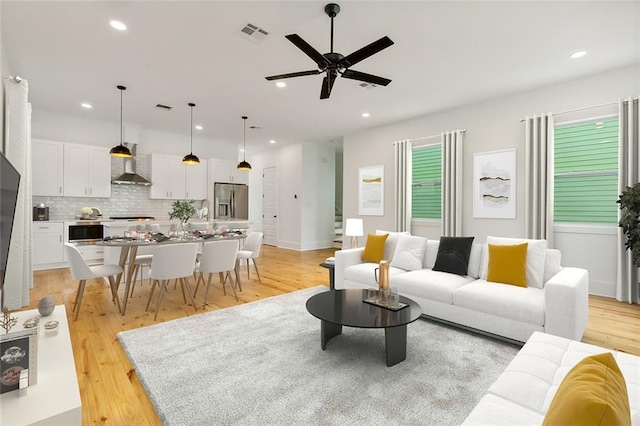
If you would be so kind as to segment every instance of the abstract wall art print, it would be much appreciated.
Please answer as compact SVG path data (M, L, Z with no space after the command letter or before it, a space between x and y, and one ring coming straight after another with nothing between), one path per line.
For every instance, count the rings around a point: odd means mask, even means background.
M384 166L376 166L359 168L359 190L358 211L359 215L380 216L384 216Z
M479 153L474 153L473 170L473 181L474 193L473 208L474 218L485 218L516 219L516 149Z

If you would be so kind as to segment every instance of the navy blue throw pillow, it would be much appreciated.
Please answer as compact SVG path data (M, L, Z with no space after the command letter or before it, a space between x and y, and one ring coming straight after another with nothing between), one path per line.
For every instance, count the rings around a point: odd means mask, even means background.
M436 261L432 270L451 273L459 275L467 275L469 258L474 237L442 237L441 236Z

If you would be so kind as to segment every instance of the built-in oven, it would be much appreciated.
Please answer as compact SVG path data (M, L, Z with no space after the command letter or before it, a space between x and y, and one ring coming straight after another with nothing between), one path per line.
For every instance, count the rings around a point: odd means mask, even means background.
M82 245L90 244L96 241L102 240L104 236L104 227L101 222L80 221L78 222L69 222L67 228L67 242Z

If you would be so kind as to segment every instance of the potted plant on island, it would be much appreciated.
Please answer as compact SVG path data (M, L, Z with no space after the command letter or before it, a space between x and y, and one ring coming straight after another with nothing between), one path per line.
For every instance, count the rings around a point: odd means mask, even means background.
M621 213L621 217L618 224L623 230L627 238L625 243L627 250L631 251L633 263L635 267L640 268L640 183L637 183L632 186L625 189L620 196L617 202L620 206Z
M193 206L194 200L177 200L172 203L172 209L169 213L170 219L179 219L180 221L181 230L184 232L185 226L188 221L195 213L195 207Z

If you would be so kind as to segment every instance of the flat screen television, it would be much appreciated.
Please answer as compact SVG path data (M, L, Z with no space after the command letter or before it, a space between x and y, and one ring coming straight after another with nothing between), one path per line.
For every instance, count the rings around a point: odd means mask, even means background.
M0 309L4 307L4 288L5 275L8 257L15 211L17 201L20 179L20 175L13 165L8 161L4 154L0 152L0 290L2 293Z

